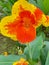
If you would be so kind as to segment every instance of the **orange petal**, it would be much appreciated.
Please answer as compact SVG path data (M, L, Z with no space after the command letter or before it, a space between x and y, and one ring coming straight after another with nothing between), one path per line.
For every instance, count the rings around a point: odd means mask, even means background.
M34 12L36 20L36 22L34 26L37 28L38 27L44 22L46 21L46 17L42 11L38 8L36 8L35 12Z
M18 27L17 32L17 39L22 43L28 43L34 40L36 36L36 31L34 27L31 27L27 28L20 26L22 27Z
M9 37L13 40L17 40L16 36L14 35L16 34L8 34L8 31L5 26L10 23L11 23L15 20L16 16L14 15L10 15L12 16L7 16L2 19L0 25L1 34L5 36Z
M43 12L38 8L37 8L34 13L35 13L36 20L37 20L41 19Z

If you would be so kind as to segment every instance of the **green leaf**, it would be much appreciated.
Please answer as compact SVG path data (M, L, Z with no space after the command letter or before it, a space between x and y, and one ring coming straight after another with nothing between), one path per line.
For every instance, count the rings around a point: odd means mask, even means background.
M49 51L48 53L45 65L49 65Z
M46 14L48 14L49 12L49 0L37 0L38 7Z
M44 45L41 51L41 55L40 60L41 58L41 64L44 65L45 65L46 60L49 49L49 42L48 41L44 41Z
M44 12L49 13L49 0L44 0L43 3L46 10L46 11Z
M6 56L0 55L0 65L13 65L13 62L17 61L21 58L25 58L25 56L23 55L10 55Z
M46 12L43 2L43 0L37 0L38 7L45 13L46 13L45 10Z
M49 51L49 41L44 41L45 44L48 51Z
M25 54L27 59L30 60L28 59L33 60L35 60L39 59L40 56L40 52L43 46L43 41L42 36L40 36L35 39L37 40L35 40L29 44L30 45L26 47L24 51L24 55Z

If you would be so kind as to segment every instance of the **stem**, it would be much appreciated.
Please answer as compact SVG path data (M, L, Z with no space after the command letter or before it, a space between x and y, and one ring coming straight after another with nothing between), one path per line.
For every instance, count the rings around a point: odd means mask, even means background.
M32 55L31 50L32 52L30 44L28 44L28 48L30 48L28 50L30 58L29 57L29 62L31 65L35 65L35 63L32 59Z
M32 60L31 50L30 45L29 43L28 46L29 50L28 48L30 59Z

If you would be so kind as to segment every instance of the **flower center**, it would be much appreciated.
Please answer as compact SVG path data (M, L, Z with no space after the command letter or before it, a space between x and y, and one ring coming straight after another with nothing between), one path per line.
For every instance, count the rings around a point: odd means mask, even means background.
M22 25L27 28L32 27L33 24L35 24L35 18L33 14L29 11L27 10L23 10L23 11L19 13L19 15Z
M28 28L33 25L32 24L30 21L32 21L30 19L25 17L24 19L23 17L23 23L24 27Z

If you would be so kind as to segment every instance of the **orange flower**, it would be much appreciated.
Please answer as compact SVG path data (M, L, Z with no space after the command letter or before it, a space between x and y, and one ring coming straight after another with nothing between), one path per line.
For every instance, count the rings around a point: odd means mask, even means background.
M18 20L15 19L12 23L10 22L9 24L5 25L5 27L8 31L9 34L15 34L17 37L18 41L23 42L21 43L26 43L31 41L35 39L36 35L36 31L34 27L33 26L34 22L35 23L34 15L32 14L31 13L31 12L26 10L25 12L25 10L19 13L19 15Z
M21 58L20 61L14 62L13 65L28 65L29 64L25 59Z
M36 38L36 29L34 29L40 26L42 22L45 22L46 18L46 17L42 11L38 8L32 4L31 4L24 0L19 0L13 5L12 10L12 15L10 16L8 16L2 19L0 25L1 30L1 34L3 34L5 36L12 38L13 40L17 40L22 43L28 43L32 41Z

